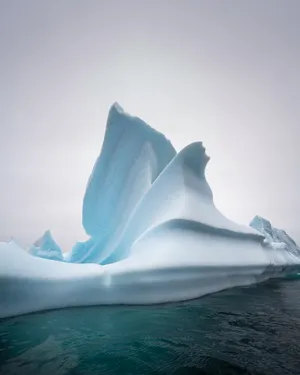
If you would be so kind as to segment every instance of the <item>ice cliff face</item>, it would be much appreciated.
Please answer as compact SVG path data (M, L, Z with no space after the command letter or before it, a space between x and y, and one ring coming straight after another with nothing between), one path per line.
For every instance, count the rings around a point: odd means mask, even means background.
M300 249L295 242L284 230L273 227L269 221L259 216L255 216L253 220L251 221L250 225L264 235L267 241L270 245L283 247L290 252L297 256L300 256Z
M84 242L77 242L69 253L63 254L48 231L27 253L14 242L0 244L0 318L29 312L55 308L101 304L146 304L186 300L234 286L247 285L265 280L272 277L279 277L300 271L300 257L291 250L292 241L283 231L275 230L268 222L256 219L251 226L241 226L229 220L215 207L212 191L205 177L205 171L209 158L201 142L192 143L177 154L173 146L165 137L138 118L128 115L117 105L113 105L109 113L103 146L88 182L83 202L82 223L90 238Z

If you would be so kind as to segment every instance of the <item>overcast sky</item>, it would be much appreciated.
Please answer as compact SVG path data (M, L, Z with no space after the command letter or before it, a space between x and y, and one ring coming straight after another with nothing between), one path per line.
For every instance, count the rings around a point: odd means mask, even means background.
M300 242L299 218L300 214L299 188L300 184L300 107L299 103L300 77L300 0L222 0L218 1L112 0L0 0L0 130L0 240L6 240L13 235L27 245L49 228L66 251L75 241L86 239L81 223L82 200L87 180L102 144L107 114L111 104L117 100L129 113L140 117L167 136L178 150L194 140L202 140L211 159L207 168L207 177L213 191L217 207L229 218L240 223L248 224L256 213L266 217L276 226L283 227Z

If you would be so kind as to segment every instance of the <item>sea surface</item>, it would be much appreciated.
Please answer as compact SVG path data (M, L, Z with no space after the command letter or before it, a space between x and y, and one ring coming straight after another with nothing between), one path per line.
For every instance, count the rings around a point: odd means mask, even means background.
M277 280L249 287L236 288L187 302L143 307L105 307L73 308L26 315L0 321L0 375L103 375L118 374L122 375L171 374L181 375L186 374L196 375L241 374L271 375L300 374L300 280Z

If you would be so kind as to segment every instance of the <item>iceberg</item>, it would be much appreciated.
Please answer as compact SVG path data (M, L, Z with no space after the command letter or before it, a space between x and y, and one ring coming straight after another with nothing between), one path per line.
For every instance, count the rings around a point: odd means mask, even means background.
M112 304L152 304L188 300L231 287L248 285L270 279L300 272L300 254L290 249L293 240L282 231L276 230L265 220L254 220L250 226L242 226L226 218L215 206L212 191L204 174L209 160L202 142L194 142L177 153L169 140L162 134L153 129L143 121L124 112L118 104L114 104L109 112L103 146L89 179L83 201L82 224L90 239L84 242L77 242L69 253L63 253L49 231L26 252L14 241L0 244L0 318L38 311L67 307Z
M40 238L29 248L28 253L34 256L49 259L61 261L63 260L63 256L61 248L58 245L53 238L51 233L48 229L41 238Z
M258 215L250 222L250 226L256 229L265 236L266 241L272 246L282 247L296 256L300 256L300 249L296 243L284 230L273 227L271 223L267 220Z

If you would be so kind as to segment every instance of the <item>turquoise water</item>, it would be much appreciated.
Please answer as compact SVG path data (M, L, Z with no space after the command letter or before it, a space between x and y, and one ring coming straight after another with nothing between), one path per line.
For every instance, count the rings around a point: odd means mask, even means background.
M288 279L300 279L300 273L296 273L298 274L292 274L285 277Z
M155 374L195 374L200 375L230 374L283 375L300 374L300 280L282 280L269 282L255 286L229 290L189 302L147 307L104 307L76 308L52 311L7 319L0 322L0 375L50 375Z

